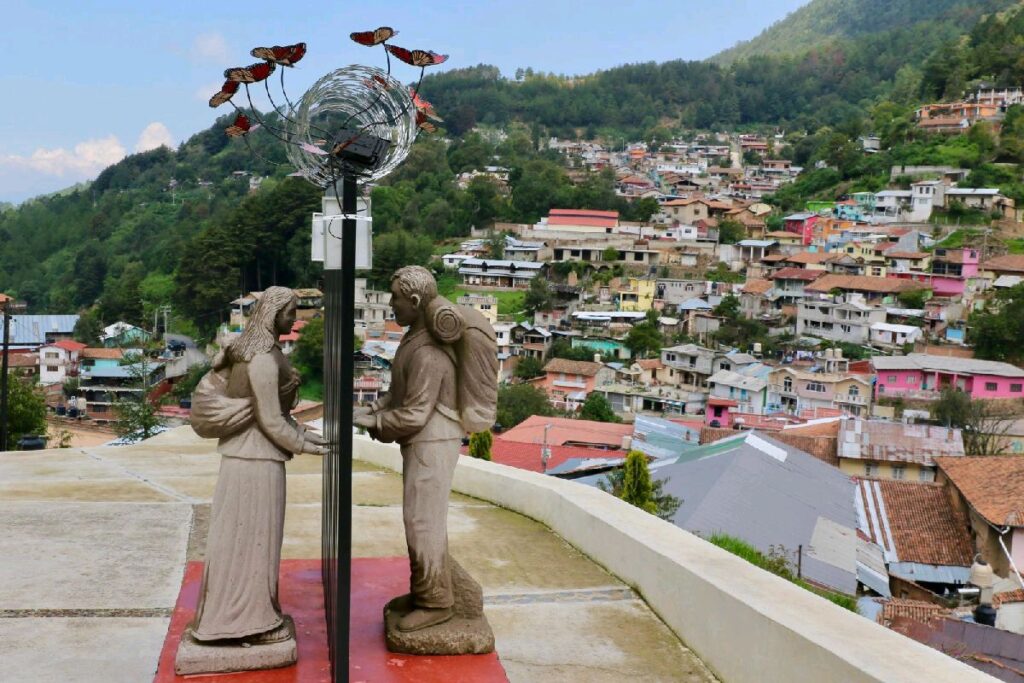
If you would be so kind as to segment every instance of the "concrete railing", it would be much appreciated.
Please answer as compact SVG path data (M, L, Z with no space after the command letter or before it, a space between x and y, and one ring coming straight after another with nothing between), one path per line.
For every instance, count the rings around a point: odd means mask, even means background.
M945 655L887 629L758 568L692 534L594 488L577 483L462 456L455 475L454 490L494 503L545 524L567 541L635 589L675 633L726 683L805 682L841 681L845 683L982 683L992 678ZM392 470L401 471L401 456L397 446L373 442L365 437L354 437L354 457Z

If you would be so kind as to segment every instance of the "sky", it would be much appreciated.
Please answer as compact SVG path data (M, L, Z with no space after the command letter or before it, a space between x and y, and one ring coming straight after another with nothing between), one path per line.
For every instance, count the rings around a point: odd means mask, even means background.
M166 144L173 147L212 124L225 109L210 110L206 100L221 87L223 69L253 63L249 50L256 46L307 42L307 57L286 74L286 87L293 102L319 77L351 62L384 66L384 50L360 47L348 38L349 33L388 24L400 32L391 42L402 47L431 49L451 56L439 70L492 63L510 78L519 67L564 74L584 74L626 63L704 58L755 35L808 0L518 0L514 2L337 0L327 2L246 0L242 1L58 0L37 1L3 0L0 42L8 56L0 67L0 202L16 202L92 179L104 168L129 154ZM399 79L412 81L418 73L404 65Z

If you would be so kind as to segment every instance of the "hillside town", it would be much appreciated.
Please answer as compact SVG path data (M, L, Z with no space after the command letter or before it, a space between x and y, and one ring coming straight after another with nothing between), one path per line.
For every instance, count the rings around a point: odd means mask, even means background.
M223 664L184 672L185 648L293 649L243 670L278 667L289 680L967 681L969 676L1024 683L1024 7L994 0L919 16L925 3L900 2L913 24L865 0L814 0L764 32L773 41L802 36L800 51L740 43L716 56L566 75L486 66L423 74L458 54L396 47L390 26L350 35L359 48L375 47L388 71L356 65L332 72L294 100L273 101L269 74L296 66L307 44L253 48L256 66L228 69L208 106L230 102L236 111L191 138L99 154L100 139L74 150L103 160L93 176L66 190L0 208L0 510L12 520L4 579L16 596L0 607L0 680L34 680L23 672L89 670L82 680L182 680L193 672L258 681ZM490 645L438 652L394 649L394 637L474 620L485 624ZM257 586L274 626L199 633L204 611L236 612L239 576ZM836 10L899 26L810 38ZM494 408L481 429L467 427L465 379L479 376ZM53 166L70 151L0 155L16 167ZM228 50L224 37L203 34L189 58L198 63ZM389 403L422 389L417 416L381 417ZM94 652L115 626L123 646L103 664ZM494 345L467 362L470 328ZM248 88L258 82L272 102L262 120ZM208 587L219 581L226 603L208 608ZM69 641L67 659L40 653ZM416 268L411 285L392 273Z

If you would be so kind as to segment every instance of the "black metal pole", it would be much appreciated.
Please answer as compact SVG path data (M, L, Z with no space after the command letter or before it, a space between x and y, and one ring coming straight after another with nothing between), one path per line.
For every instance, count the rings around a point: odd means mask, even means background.
M347 683L349 678L350 601L351 591L352 484L353 380L353 353L356 245L356 222L354 218L357 211L357 181L353 178L344 178L341 186L340 209L343 214L341 268L324 273L327 292L325 327L325 427L327 439L333 444L324 460L323 542L325 602L332 656L331 660L333 681Z
M10 314L9 303L3 306L3 356L0 362L0 452L8 451L8 368Z

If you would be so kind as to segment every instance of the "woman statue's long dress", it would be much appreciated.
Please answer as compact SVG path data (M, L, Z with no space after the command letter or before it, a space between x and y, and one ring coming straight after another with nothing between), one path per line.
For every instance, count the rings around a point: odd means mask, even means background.
M245 331L214 364L227 378L226 394L232 398L250 398L255 418L238 431L219 439L218 452L222 455L219 475L213 499L204 573L196 615L191 627L191 636L200 642L244 638L251 642L274 642L291 637L278 601L278 574L283 536L286 491L285 462L298 452L322 453L323 440L295 423L288 413L296 398L299 380L277 343L277 336L290 330L295 319L296 299L292 290L273 286L263 294Z

